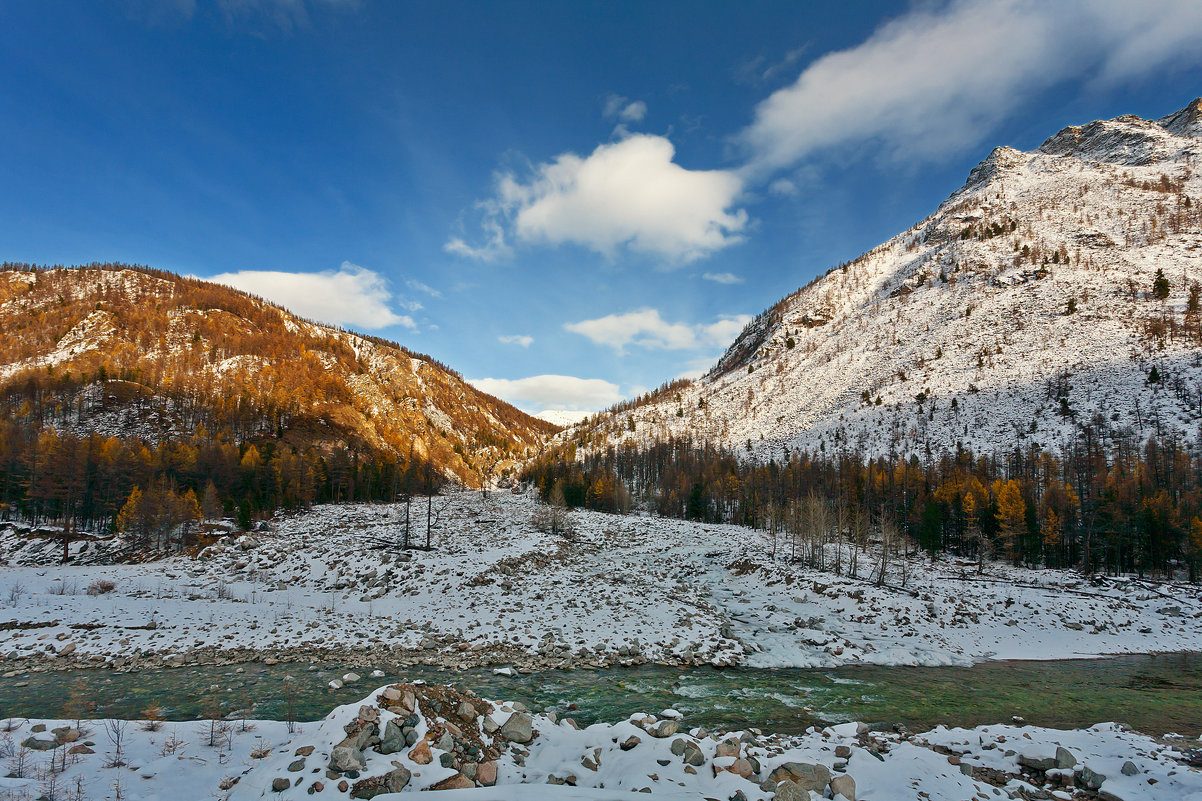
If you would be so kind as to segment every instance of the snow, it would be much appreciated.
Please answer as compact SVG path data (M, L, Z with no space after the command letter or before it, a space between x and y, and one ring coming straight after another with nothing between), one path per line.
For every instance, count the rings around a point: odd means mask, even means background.
M586 419L594 412L562 409L555 409L540 412L533 416L560 426L569 427L578 423Z
M771 799L777 782L768 775L787 762L823 766L835 777L846 775L854 781L856 797L865 801L910 797L954 801L977 797L1004 797L1019 788L1057 792L1058 782L1073 783L1085 768L1103 776L1102 790L1123 801L1160 801L1202 798L1202 772L1184 765L1182 752L1195 741L1135 733L1106 722L1079 731L1002 725L968 729L939 727L926 733L875 732L854 722L786 737L752 730L710 734L694 729L657 738L655 716L634 715L624 721L594 724L582 730L548 715L532 715L533 741L524 746L482 733L486 717L503 724L515 712L509 704L470 697L476 716L463 736L493 750L497 767L496 786L446 791L446 797L477 801L609 801L641 790L665 799L726 798L740 792L750 801ZM112 797L118 784L129 801L182 796L235 800L290 796L271 789L275 781L286 778L293 796L348 797L337 785L343 776L325 773L332 750L359 719L378 717L381 732L389 721L412 721L416 737L429 743L433 762L416 762L407 745L387 756L365 747L365 768L349 779L358 782L403 768L412 775L401 794L375 796L383 800L423 789L457 773L453 767L441 767L443 717L430 718L426 702L408 719L408 707L385 704L381 688L358 703L338 707L321 720L289 726L273 720L222 724L216 745L209 745L212 722L167 723L154 732L141 723L127 724L118 761L111 722L84 721L78 744L90 744L90 752L72 755L57 774L47 771L50 754L20 748L29 736L44 740L75 721L11 719L0 723L0 753L14 774L18 754L24 757L23 775L0 778L0 791L15 800L46 793L52 777L58 793L82 786L90 797ZM1031 771L1020 766L1019 756L1054 757L1064 748L1074 764L1063 770ZM733 754L749 761L754 772L748 779L722 769L735 763ZM692 768L682 756L690 746L700 753L699 766ZM394 685L398 690L422 693L439 688Z
M989 563L985 576L956 561L893 563L885 587L870 580L876 553L861 554L858 579L783 561L783 545L774 561L766 532L643 516L574 511L574 541L540 532L531 524L538 502L525 494L463 492L434 500L443 510L431 551L401 552L397 546L406 512L400 504L320 506L307 513L276 517L269 529L244 538L229 535L194 558L185 555L139 564L82 564L91 556L123 543L72 544L76 564L59 565L59 546L21 526L0 523L0 627L0 657L45 659L72 643L76 659L122 660L135 653L158 662L196 650L295 659L332 649L452 667L502 665L542 668L644 663L824 667L846 664L963 665L993 659L1053 659L1202 649L1202 604L1193 588L1126 577L1088 580L1073 571L1029 570ZM425 502L411 507L415 543L424 542ZM109 593L89 595L86 588L102 578L116 585Z
M962 446L982 453L1036 444L1058 453L1083 424L1099 416L1113 431L1141 438L1171 435L1196 443L1202 423L1202 351L1185 336L1167 337L1149 332L1166 319L1182 321L1190 282L1202 276L1202 229L1198 222L1202 177L1196 169L1202 149L1196 104L1157 123L1127 116L1062 131L1031 154L999 147L931 217L783 300L777 309L754 320L709 375L648 405L599 417L588 429L605 435L588 442L595 449L689 434L761 459L804 450L922 458ZM1032 262L1020 253L1024 246L1068 254L1071 264ZM1158 268L1172 284L1170 298L1163 303L1149 297ZM981 239L975 232L997 224L1003 232ZM1147 378L1153 365L1167 379L1153 385ZM1066 314L1069 299L1077 301L1076 314Z

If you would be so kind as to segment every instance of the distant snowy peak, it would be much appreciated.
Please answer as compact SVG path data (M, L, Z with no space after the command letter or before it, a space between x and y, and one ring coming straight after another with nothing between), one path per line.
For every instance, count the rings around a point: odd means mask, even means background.
M1175 113L1162 118L1157 122L1161 127L1177 136L1198 138L1202 138L1202 97L1195 99L1183 109Z
M1112 120L1095 121L1082 126L1069 126L1048 139L1039 147L1038 152L1051 155L1063 155L1104 163L1132 165L1143 165L1180 158L1186 151L1198 152L1198 143L1192 140L1202 137L1202 126L1200 122L1199 99L1179 111L1157 121L1146 120L1133 115L1124 115Z
M1197 100L1157 122L1129 116L1065 128L1030 153L1000 146L970 172L967 181L929 216L883 244L827 272L758 315L739 335L707 376L693 383L675 383L640 404L592 419L562 435L592 449L686 435L733 447L760 459L799 450L927 457L958 448L995 452L1034 445L1057 451L1070 446L1086 427L1103 438L1174 436L1197 442L1202 431L1202 318L1190 289L1202 276L1202 101Z

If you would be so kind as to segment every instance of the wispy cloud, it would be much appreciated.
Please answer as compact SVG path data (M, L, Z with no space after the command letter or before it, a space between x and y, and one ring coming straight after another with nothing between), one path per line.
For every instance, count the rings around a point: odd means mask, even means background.
M605 99L603 106L603 116L607 118L616 118L624 123L641 122L646 115L648 108L644 101L631 101L625 97L610 93Z
M721 284L731 285L743 283L744 279L730 272L716 273L705 272L701 277L705 280Z
M654 350L685 350L728 345L752 318L748 315L723 315L714 323L704 324L673 323L664 320L657 309L644 308L621 314L612 314L596 319L566 324L565 330L585 336L595 343L611 347L621 355L629 345Z
M412 317L395 313L390 305L394 299L385 278L372 270L344 261L339 269L312 273L247 270L215 275L207 279L263 297L286 308L300 316L329 324L367 329L378 329L399 325L413 330L417 327Z
M361 5L360 0L120 0L127 15L153 26L172 25L189 22L198 17L216 17L232 30L249 29L257 32L265 27L285 34L310 25L312 13L327 10L355 10Z
M504 335L498 337L498 341L504 344L515 344L527 349L534 341L533 337L528 335Z
M442 294L439 290L435 289L424 283L414 279L407 279L406 286L413 290L422 292L436 298L442 298Z
M875 141L887 157L937 159L979 144L990 130L1035 94L1069 79L1116 82L1145 77L1166 69L1179 69L1202 62L1202 19L1197 0L1152 0L1140 4L1122 0L958 0L947 3L924 3L880 27L860 45L824 55L805 68L795 82L767 97L756 109L754 122L739 136L751 155L746 174L761 176L792 165L822 150Z
M624 398L618 385L601 379L584 379L572 376L546 374L517 379L504 379L490 378L470 379L470 383L485 392L501 398L521 408L534 412L550 409L559 409L579 411L594 411L613 405Z

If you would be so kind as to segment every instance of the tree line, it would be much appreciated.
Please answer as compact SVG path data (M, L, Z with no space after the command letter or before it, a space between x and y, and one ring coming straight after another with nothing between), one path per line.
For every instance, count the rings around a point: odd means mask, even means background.
M412 453L406 458L371 450L300 448L272 439L237 442L226 432L212 435L201 426L191 437L153 443L137 438L63 432L22 419L0 419L0 517L56 525L64 545L88 532L125 531L133 549L148 551L188 547L198 521L233 517L243 528L278 509L302 509L323 502L390 501L407 495L436 493L445 479L431 463Z
M842 561L845 545L864 553L870 538L901 558L924 552L932 559L947 554L974 560L1004 559L1016 565L1167 576L1185 575L1196 582L1202 563L1202 455L1172 440L1101 439L1086 427L1061 455L1032 447L984 456L965 450L926 459L864 459L850 452L832 456L798 452L781 461L753 462L740 459L734 452L683 436L639 448L629 445L577 457L572 444L530 464L523 475L547 499L557 492L567 505L620 513L636 503L661 515L714 523L734 523L768 531L776 555L824 567L830 550Z

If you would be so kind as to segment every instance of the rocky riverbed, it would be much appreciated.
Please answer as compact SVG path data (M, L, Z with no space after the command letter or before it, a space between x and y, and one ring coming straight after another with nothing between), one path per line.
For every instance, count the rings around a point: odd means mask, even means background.
M102 796L117 786L128 799L182 797L234 799L365 798L423 790L446 790L449 798L507 799L610 799L637 791L668 799L703 798L792 801L826 798L867 801L905 798L956 801L973 798L1072 798L1132 801L1194 798L1202 789L1197 740L1179 736L1152 738L1109 723L1075 731L1014 724L963 729L940 727L916 734L901 727L851 723L811 729L800 735L776 735L752 727L730 731L705 731L671 708L582 727L570 717L532 711L518 702L494 701L444 685L404 682L387 685L315 722L239 722L216 719L182 723L8 719L0 723L0 753L11 773L0 784L9 799L35 798L51 788L92 787Z

